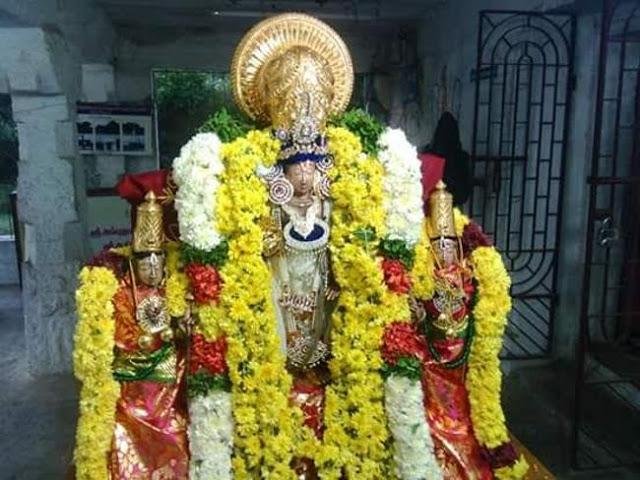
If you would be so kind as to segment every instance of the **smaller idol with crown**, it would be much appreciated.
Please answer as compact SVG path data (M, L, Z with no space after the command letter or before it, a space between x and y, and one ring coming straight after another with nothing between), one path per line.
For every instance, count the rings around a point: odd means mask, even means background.
M76 375L83 383L75 462L79 478L131 479L186 478L189 464L186 405L182 384L185 368L184 346L168 312L165 296L165 249L162 207L151 190L137 208L132 246L104 252L81 272L81 286L78 292L79 323L76 331L75 367ZM102 339L94 345L84 337L87 332ZM102 390L90 395L93 385L102 385ZM91 443L83 437L93 435Z
M527 470L527 463L517 453L505 429L499 428L504 421L499 399L500 378L498 358L506 315L510 308L509 279L499 254L477 224L471 221L453 207L453 197L446 189L446 185L440 180L428 197L426 208L427 259L432 273L431 295L414 297L412 310L422 372L421 377L425 411L436 456L443 479L467 479L490 480L494 478L520 478Z

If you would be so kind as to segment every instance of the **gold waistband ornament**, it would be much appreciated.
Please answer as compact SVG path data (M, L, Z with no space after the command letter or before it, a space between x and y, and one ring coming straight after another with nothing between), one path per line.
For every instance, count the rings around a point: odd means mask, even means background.
M277 131L283 132L289 137L280 139L303 144L316 136L324 129L328 116L344 111L350 101L354 78L352 62L348 49L337 33L326 24L308 15L293 13L286 13L269 18L255 25L244 37L235 52L231 66L232 88L237 105L253 119L270 125Z
M151 191L145 195L145 201L137 207L137 211L136 222L133 234L133 253L142 253L161 252L163 249L164 236L163 225L163 213L162 206L158 203L154 193Z

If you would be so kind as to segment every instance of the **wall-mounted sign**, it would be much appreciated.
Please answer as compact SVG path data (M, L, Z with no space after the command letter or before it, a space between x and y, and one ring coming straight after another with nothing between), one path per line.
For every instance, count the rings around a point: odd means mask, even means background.
M131 106L116 104L77 103L77 139L79 152L83 154L149 156L153 155L152 141L153 137L153 126L151 110L147 107Z

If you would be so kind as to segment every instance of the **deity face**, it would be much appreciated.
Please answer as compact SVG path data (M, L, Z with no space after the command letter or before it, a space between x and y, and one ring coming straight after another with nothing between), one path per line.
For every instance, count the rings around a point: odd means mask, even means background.
M157 253L153 252L146 255L136 258L134 262L135 273L138 281L148 286L157 287L161 284L164 277L165 258L163 253Z
M448 267L458 262L458 243L456 239L443 237L441 238L432 240L432 246L440 262L444 267Z
M310 160L297 163L291 165L285 166L284 171L285 176L293 186L295 196L302 197L308 196L313 191L314 176L316 167L314 162Z

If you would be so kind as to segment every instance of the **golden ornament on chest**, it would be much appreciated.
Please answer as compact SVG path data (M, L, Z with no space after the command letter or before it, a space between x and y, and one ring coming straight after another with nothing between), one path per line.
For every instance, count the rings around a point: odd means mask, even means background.
M159 296L155 295L146 298L139 303L136 310L136 318L140 327L147 333L152 334L158 333L169 327L170 323L170 317L167 308L165 299Z
M465 331L468 325L468 316L466 315L459 319L455 319L455 313L464 308L465 293L461 287L454 285L443 279L438 279L436 282L435 293L433 301L434 306L439 313L436 319L432 322L432 326L443 333L448 338L452 338L458 336L461 332Z

